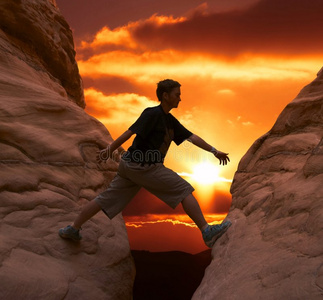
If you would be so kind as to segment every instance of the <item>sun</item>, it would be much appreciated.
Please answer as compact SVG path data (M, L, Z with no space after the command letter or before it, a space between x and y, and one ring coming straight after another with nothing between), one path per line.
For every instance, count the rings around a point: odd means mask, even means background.
M221 179L219 176L220 172L220 168L217 166L209 162L203 162L198 164L197 164L193 167L193 171L192 178L195 181L200 184L207 185L213 184L213 183L221 181Z

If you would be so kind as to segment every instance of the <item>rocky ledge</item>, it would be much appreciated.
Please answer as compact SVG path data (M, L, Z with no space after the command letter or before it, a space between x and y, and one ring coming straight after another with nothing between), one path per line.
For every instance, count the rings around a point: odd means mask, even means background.
M84 226L83 242L77 244L60 239L57 233L59 228L71 223L83 205L106 187L116 171L117 163L110 162L106 165L97 165L95 158L97 149L105 146L112 141L110 134L102 124L84 112L84 104L82 84L75 59L75 54L72 35L70 28L52 1L36 0L3 0L0 4L0 189L0 299L16 299L131 299L135 270L129 246L125 225L121 214L111 221L101 212Z
M223 300L246 299L312 299L322 299L323 295L323 149L323 70L321 70L316 79L302 90L299 94L282 112L271 130L256 141L242 159L235 175L231 190L233 201L228 217L234 223L227 233L217 241L212 251L213 259L200 286L194 295L193 300L212 299L218 298Z

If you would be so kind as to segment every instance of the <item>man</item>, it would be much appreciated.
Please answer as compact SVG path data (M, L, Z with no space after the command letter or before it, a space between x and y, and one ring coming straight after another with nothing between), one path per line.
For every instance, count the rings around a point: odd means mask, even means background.
M117 174L107 189L86 205L76 219L73 224L59 230L59 235L63 238L67 238L77 241L82 239L79 231L85 222L101 210L111 219L120 213L142 187L149 191L174 209L180 202L184 210L201 231L205 243L208 247L212 247L217 239L224 234L231 224L230 220L223 222L219 225L208 225L199 206L198 202L192 194L194 188L176 173L170 169L165 167L163 161L172 140L178 145L187 140L204 150L210 152L219 160L221 165L226 165L229 160L228 154L217 150L198 136L186 129L170 112L172 108L177 108L181 99L180 85L177 81L166 79L158 83L156 92L158 100L161 102L159 106L147 108L133 125L104 150L99 151L97 158L99 163L112 157L114 151L116 150L134 134L137 134L132 145L123 156L120 162Z

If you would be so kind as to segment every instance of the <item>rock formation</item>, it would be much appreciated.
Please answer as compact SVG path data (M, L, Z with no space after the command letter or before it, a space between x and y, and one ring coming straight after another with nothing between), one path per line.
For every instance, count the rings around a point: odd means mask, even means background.
M203 281L194 295L194 300L213 299L233 300L238 299L323 299L323 293L323 97L323 68L315 80L303 89L296 98L281 113L272 129L256 141L242 159L235 175L231 190L233 201L228 217L234 223L227 233L216 242L212 251L213 259L205 274Z
M126 229L121 214L111 221L101 212L84 226L83 241L78 244L60 239L57 233L59 228L71 223L83 205L106 187L116 171L117 163L111 162L106 165L97 165L95 160L96 152L100 147L104 147L113 140L103 125L85 113L82 84L74 56L72 33L53 1L37 0L1 0L0 5L0 221L0 299L131 299L132 287L134 279L134 264L130 252Z

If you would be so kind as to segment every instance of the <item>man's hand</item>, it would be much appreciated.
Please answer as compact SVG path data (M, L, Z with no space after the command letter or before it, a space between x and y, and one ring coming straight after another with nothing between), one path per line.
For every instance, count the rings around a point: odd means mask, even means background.
M117 152L114 153L115 150L119 149L120 146L125 142L134 134L131 130L127 130L113 142L105 149L101 150L102 151L97 151L97 158L96 156L97 163L100 163L105 162L110 158L116 160L114 161L119 161L119 153Z
M221 164L223 165L227 165L228 160L230 163L230 160L228 156L228 153L220 152L222 151L217 151L217 153L214 153L215 157L219 159L220 163L221 166Z

